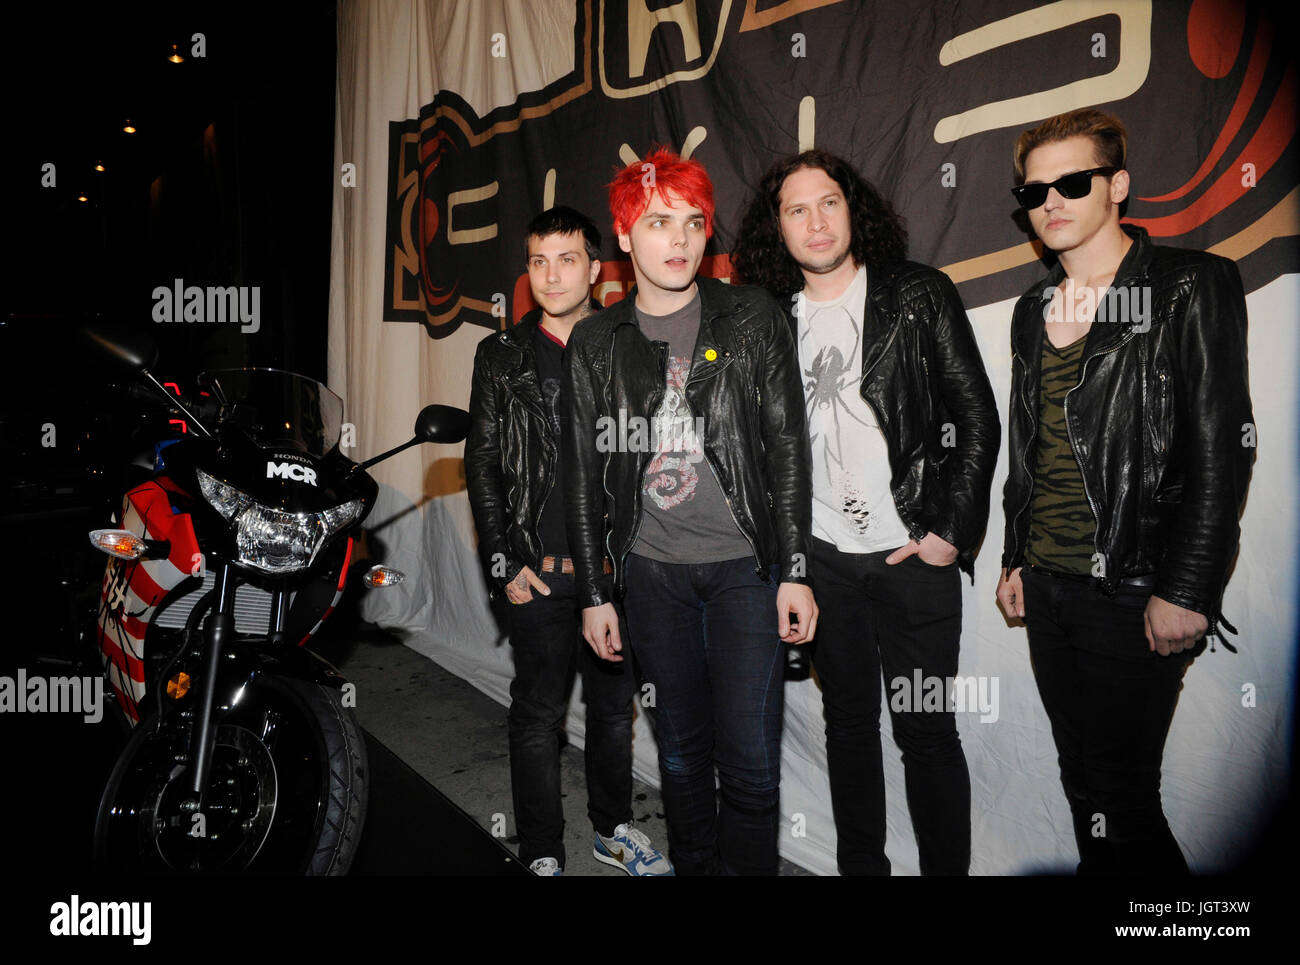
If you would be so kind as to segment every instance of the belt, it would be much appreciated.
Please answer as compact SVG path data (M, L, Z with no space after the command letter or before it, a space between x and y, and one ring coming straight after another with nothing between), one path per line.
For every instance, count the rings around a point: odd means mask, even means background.
M572 575L575 571L573 559L567 556L545 556L541 563L541 572L546 573L560 572L565 575ZM611 561L607 558L603 560L603 573L607 575L612 574L613 570Z
M1078 583L1090 586L1096 586L1101 580L1093 576L1055 570L1035 564L1028 564L1028 568L1038 574L1065 581ZM1115 582L1117 586L1140 588L1149 588L1154 586L1155 580L1155 574L1142 574L1136 576L1126 577Z

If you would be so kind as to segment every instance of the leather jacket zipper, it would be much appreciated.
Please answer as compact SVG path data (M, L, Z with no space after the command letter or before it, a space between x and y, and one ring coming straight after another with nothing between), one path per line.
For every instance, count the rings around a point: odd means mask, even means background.
M756 571L760 577L766 579L762 571L762 561L757 550L755 540L740 524L733 505L732 498L722 485L716 469L711 458L704 452L705 460L709 465L719 489L723 491L725 501L734 524L745 537L751 548L756 564ZM701 445L703 451L703 441Z
M547 485L540 501L537 505L531 523L533 540L538 550L538 565L544 555L540 535L540 520L551 491L554 487L555 479L554 469L555 465L555 444L553 440L548 447L544 441L545 454L550 458L547 467ZM551 427L545 411L522 393L512 388L511 392L515 398L541 421L545 428L544 438L549 438ZM505 416L501 415L502 429Z
M1033 475L1030 469L1028 456L1030 447L1026 447L1022 455L1022 465L1029 483L1024 503L1017 512L1013 522L1012 530L1016 535L1017 544L1011 560L1018 559L1023 550L1019 543L1019 535L1018 526L1021 517L1031 504L1033 488ZM1016 393L1024 407L1031 424L1036 426L1036 419L1031 406L1024 393L1024 386L1020 385ZM1022 367L1025 371L1027 377L1027 367L1021 359ZM1020 357L1013 354L1013 372L1015 361ZM1037 440L1037 429L1033 437Z
M611 334L608 374L603 393L607 409L612 409L612 387L614 349L617 331ZM611 559L614 566L614 587L618 586L620 561L615 559L610 543L614 526L610 523L606 528L604 543L607 557ZM612 452L605 452L602 473L602 486L611 509L615 501L613 494L608 487L608 471ZM604 517L607 522L611 513L607 512Z
M655 347L659 350L659 387L651 397L651 405L646 407L652 421L659 412L659 407L668 389L668 342L654 342ZM632 527L632 537L628 542L628 549L615 565L614 580L615 588L619 583L619 573L616 569L627 561L628 554L637 543L637 537L641 535L641 524L645 522L645 510L641 509L641 499L633 499L632 505L637 507L637 524ZM637 488L641 489L645 482L646 468L656 454L646 450L637 466ZM682 399L686 396L685 385L682 389ZM610 526L610 533L614 532L614 527ZM654 439L654 432L649 435Z
M1079 382L1066 393L1062 404L1068 437L1070 441L1072 453L1080 470L1080 475L1088 501L1094 517L1094 549L1096 556L1100 557L1105 567L1105 555L1101 553L1098 541L1099 536L1100 518L1095 501L1088 487L1087 473L1078 455L1076 442L1069 418L1068 402L1071 394L1082 385L1086 378L1086 367L1092 360L1114 352L1131 340L1132 336L1130 332L1111 348L1087 357L1082 362ZM1109 575L1103 575L1101 579L1104 585L1110 585L1111 581Z
M533 523L533 529L538 549L539 563L545 554L540 534L540 521L543 513L555 484L555 466L557 457L554 440L546 447L547 465L547 484L537 507ZM548 421L546 430L550 431L550 426Z
M1168 372L1159 371L1160 389L1160 412L1166 423L1168 422ZM1165 439L1162 435L1160 447L1160 451L1162 454L1166 452L1168 447L1165 443ZM1157 426L1163 432L1165 425Z
M865 392L865 385L869 375L888 352L896 338L901 325L901 312L895 318L888 337L883 347L869 367L864 370L859 383L859 395L872 411L878 427L882 425L880 413L874 402ZM924 531L917 535L919 528L913 521L909 520L898 506L891 488L890 495L897 514L906 527L910 538L918 541L924 537ZM890 455L891 471L896 456L891 450ZM890 448L890 439L886 436L887 448Z

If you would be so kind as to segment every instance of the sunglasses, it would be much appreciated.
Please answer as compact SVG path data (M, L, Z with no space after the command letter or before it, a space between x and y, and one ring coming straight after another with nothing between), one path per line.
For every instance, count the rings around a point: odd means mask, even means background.
M1054 188L1062 198L1074 200L1085 197L1091 192L1091 180L1094 175L1110 176L1121 169L1113 167L1102 167L1067 174L1050 183L1028 183L1010 189L1022 208L1033 209L1041 206L1046 202L1049 190Z

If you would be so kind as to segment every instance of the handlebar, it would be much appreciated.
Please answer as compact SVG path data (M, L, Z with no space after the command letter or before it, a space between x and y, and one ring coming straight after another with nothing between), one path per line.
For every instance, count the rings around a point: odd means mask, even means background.
M183 393L179 395L164 390L165 395L151 384L135 382L125 386L127 396L133 400L155 408L162 408L165 404L169 412L184 416L186 409L200 419L215 421L220 412L221 406L215 399L202 397L197 398Z

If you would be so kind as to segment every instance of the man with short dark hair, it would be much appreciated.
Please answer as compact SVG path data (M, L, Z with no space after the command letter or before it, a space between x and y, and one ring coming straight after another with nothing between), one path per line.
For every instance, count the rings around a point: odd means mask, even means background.
M520 857L537 875L558 876L565 866L559 750L575 663L581 672L586 713L585 755L589 815L596 833L593 856L632 875L659 876L673 873L670 864L632 824L632 674L620 665L598 660L582 642L577 596L565 525L566 466L561 457L562 368L566 343L578 322L599 308L589 294L599 271L600 234L589 218L568 207L555 207L538 215L527 228L526 263L531 293L538 306L514 327L481 340L476 353L470 406L471 424L465 455L467 487L479 536L480 553L495 586L509 600L508 628L516 664L508 719L514 811L520 839Z
M1009 471L1005 491L1006 536L998 598L1007 616L1025 620L1034 675L1052 728L1079 852L1079 874L1187 873L1188 867L1163 814L1159 791L1163 748L1186 669L1219 620L1222 595L1239 537L1238 516L1245 496L1253 449L1253 421L1247 376L1245 300L1235 264L1209 253L1155 246L1141 228L1120 224L1120 209L1130 190L1124 126L1098 109L1082 109L1051 118L1019 136L1014 157L1018 185L1012 189L1038 237L1059 263L1016 304L1012 325L1012 393L1009 414Z
M952 281L936 269L906 261L907 235L888 201L843 159L814 149L779 161L766 172L742 223L733 263L744 280L763 285L785 302L803 376L813 462L813 587L821 608L820 635L813 658L823 692L828 768L842 874L887 875L885 799L879 724L884 670L895 741L903 753L907 797L923 874L965 875L970 862L970 782L950 696L957 671L962 606L959 567L969 573L987 521L989 493L1000 433L994 397L968 320ZM916 692L918 676L924 689L945 695L936 708Z
M637 286L630 295L577 328L569 352L572 417L566 451L574 482L568 510L587 641L605 660L622 661L628 637L620 630L613 601L624 594L631 643L655 725L671 856L679 874L776 874L778 866L780 752L786 643L802 643L815 633L816 608L806 583L808 520L807 437L793 349L780 310L764 291L696 276L713 223L713 187L701 164L661 149L621 170L610 186L610 205L620 246L631 258ZM612 557L613 574L600 570L605 551Z

